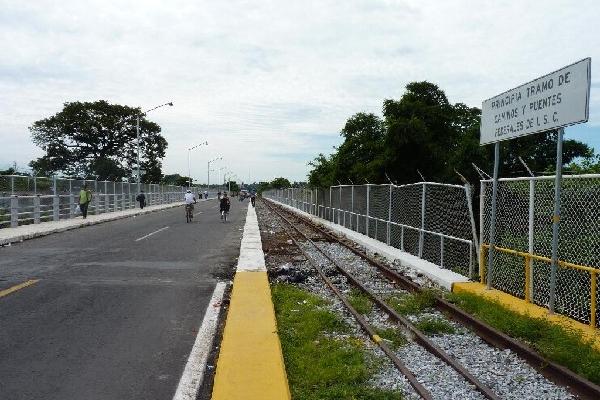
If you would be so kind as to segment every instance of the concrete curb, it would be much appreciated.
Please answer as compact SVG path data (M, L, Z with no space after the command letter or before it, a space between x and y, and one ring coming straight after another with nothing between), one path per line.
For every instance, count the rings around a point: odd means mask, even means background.
M230 303L213 386L212 400L290 400L290 394L280 342L277 329L275 316L256 214L254 208L249 204L237 268L234 280Z

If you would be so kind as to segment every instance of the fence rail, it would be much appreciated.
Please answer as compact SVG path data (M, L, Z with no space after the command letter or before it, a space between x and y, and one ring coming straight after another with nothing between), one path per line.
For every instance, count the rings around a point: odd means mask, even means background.
M78 193L85 184L92 191L92 200L88 209L88 214L93 215L136 208L137 183L87 180L52 177L53 178L31 176L9 175L0 175L0 228L16 227L20 225L35 224L51 221L73 218L79 215L78 204ZM182 200L182 195L189 187L153 184L140 184L140 189L144 191L147 205L166 204ZM197 194L203 192L201 187L192 187Z
M328 220L434 263L443 268L474 278L478 272L475 267L479 250L471 205L471 187L427 182L422 182L408 185L347 185L333 186L327 189L293 189L272 190L262 193L264 197L273 199L303 211Z

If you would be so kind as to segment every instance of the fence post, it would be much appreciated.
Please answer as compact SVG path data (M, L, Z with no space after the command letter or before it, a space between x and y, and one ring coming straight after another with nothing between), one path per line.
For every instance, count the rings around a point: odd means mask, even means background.
M440 267L443 268L444 268L444 236L440 235ZM471 265L473 264L471 263L470 263Z
M366 209L366 214L365 218L366 222L366 235L369 236L369 225L370 203L370 184L367 184L367 195L366 204L367 202Z
M533 255L534 251L534 228L535 194L535 181L530 178L529 181L529 215L528 244L528 248L529 254ZM525 300L531 302L533 299L534 290L533 285L533 264L534 260L530 257L525 268L529 268L525 276L528 277L528 281L526 285L527 290L525 294Z
M477 260L479 260L479 246L476 227L474 217L473 207L472 200L472 186L468 183L464 184L465 192L468 208L471 225L472 230L473 242L473 247L475 247L475 252L477 256ZM470 256L469 271L469 278L473 280L474 274L474 266ZM472 251L470 248L470 253Z
M14 176L9 177L11 178L11 195L14 195Z
M353 227L353 221L352 223L354 216L354 185L352 185L351 188L351 205L350 224L350 229L354 230Z
M426 183L423 183L422 191L421 206L421 229L419 237L419 249L418 254L419 258L422 258L423 253L424 241L425 219L425 213L426 207L425 203L426 199Z
M41 220L40 203L40 196L36 194L33 199L34 207L34 224L39 224Z
M75 217L75 198L73 194L71 192L69 195L69 218L71 218L71 219Z
M11 215L11 228L17 227L18 225L18 211L19 205L18 196L12 194L11 199L10 205Z
M479 212L480 214L479 225L480 223L479 241L480 245L478 261L479 263L479 269L480 283L483 284L485 283L484 279L485 271L485 261L483 245L484 243L484 239L483 235L484 229L484 219L485 201L485 197L486 187L487 183L481 179L480 184L480 208Z
M332 208L333 210L332 203L332 188L330 185L329 190L329 202L328 219L329 221L333 222L333 220L331 216Z
M389 191L388 212L387 233L387 245L390 245L391 241L391 224L392 204L392 186L390 183L389 187Z
M591 304L590 324L592 328L596 328L597 312L597 271L593 271L589 274L591 274L591 288L590 295L591 293L590 301L591 299Z
M59 211L60 203L60 198L58 194L55 194L53 197L53 221L59 221L60 217Z
M99 193L98 195L97 191L93 197L94 207L94 214L97 215L101 213L99 201ZM96 186L97 188L97 185Z
M118 206L116 190L116 181L113 181L113 210L116 211L118 210Z

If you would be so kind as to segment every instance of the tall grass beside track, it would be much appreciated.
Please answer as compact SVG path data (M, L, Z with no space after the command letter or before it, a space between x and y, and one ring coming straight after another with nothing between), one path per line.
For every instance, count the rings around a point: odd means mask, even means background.
M272 295L287 373L293 400L400 400L403 396L398 392L374 388L369 385L369 380L377 370L381 361L369 353L362 340L349 334L350 328L347 323L334 313L326 309L327 301L290 284L274 284L272 288Z

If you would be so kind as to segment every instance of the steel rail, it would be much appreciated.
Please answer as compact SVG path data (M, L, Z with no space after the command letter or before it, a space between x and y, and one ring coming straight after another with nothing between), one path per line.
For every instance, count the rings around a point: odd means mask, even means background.
M583 399L595 400L600 399L600 386L579 375L567 368L545 358L532 348L494 328L439 296L436 296L436 307L455 321L469 328L487 343L499 349L510 349L523 359L538 372L554 383L567 387L570 391ZM358 246L349 240L340 238L308 219L294 215L331 240L339 243L364 259L379 270L392 281L397 283L407 290L414 292L420 292L424 289L413 281L388 267L383 263L370 256Z
M415 390L419 396L426 400L433 400L431 393L420 383L414 375L377 334L374 329L370 326L366 320L349 302L345 297L335 286L325 274L321 268L303 248L300 244L287 229L283 228L285 233L305 257L326 284L340 300L357 321L361 327L368 335L371 340L380 347L400 372L406 377L410 384ZM266 203L272 212L273 212L293 227L293 226L287 219ZM298 231L306 240L311 241L306 235Z
M273 211L291 227L301 235L307 242L311 244L331 263L358 288L364 292L387 314L394 320L404 326L413 336L416 342L432 354L439 358L456 371L468 381L475 386L477 390L490 400L500 400L500 398L486 385L473 375L463 366L450 356L442 349L434 343L407 319L399 314L383 301L377 295L367 288L325 251L315 244L316 243L289 220L276 210L272 208ZM326 276L318 269L321 276L326 280ZM301 249L302 253L306 255L303 249ZM291 239L296 243L295 239ZM344 304L348 303L344 300ZM297 244L300 249L301 247Z

